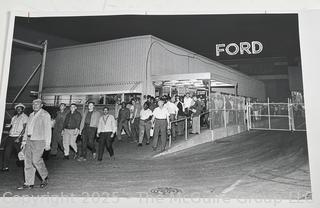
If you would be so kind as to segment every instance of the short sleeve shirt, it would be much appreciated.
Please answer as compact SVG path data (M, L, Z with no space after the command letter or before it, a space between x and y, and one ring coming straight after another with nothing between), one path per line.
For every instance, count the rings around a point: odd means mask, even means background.
M158 108L155 108L153 112L153 116L157 119L166 119L167 117L168 115L169 117L169 113L167 109L168 108L163 107L162 110L160 107L156 107Z
M9 133L9 136L16 137L20 135L23 129L23 125L27 123L28 119L28 116L25 114L23 113L19 116L16 115L12 118L11 123L12 126Z
M152 117L152 111L149 109L146 110L142 109L140 113L140 118L141 120L145 120L149 118L151 115Z

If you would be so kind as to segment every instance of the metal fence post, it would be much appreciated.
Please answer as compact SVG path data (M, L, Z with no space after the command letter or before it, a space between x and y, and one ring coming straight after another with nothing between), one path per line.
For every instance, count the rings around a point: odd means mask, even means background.
M169 149L171 147L172 137L171 132L169 135ZM172 127L172 123L170 120L169 125L169 130L170 132Z
M291 118L290 113L290 100L288 97L288 116L289 126L289 130L292 130L291 121L291 120L290 116Z
M186 116L185 121L185 140L189 139L188 138L188 123L187 122L188 118Z
M245 116L247 117L247 126L249 132L251 128L251 110L250 106L251 106L250 100L249 99L246 107L247 111L247 112Z
M269 129L271 129L271 120L270 113L270 109L269 96L267 99L268 113L268 119Z

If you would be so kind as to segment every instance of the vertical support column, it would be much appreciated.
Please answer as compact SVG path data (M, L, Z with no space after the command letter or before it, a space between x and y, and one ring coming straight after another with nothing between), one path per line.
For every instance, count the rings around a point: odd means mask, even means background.
M43 42L43 52L41 65L40 78L39 83L38 94L38 98L40 98L40 100L42 96L43 82L44 76L45 64L46 60L47 48L47 40Z
M209 122L210 130L214 130L212 128L212 116L213 118L212 111L214 109L211 109L212 105L211 100L211 80L209 80L208 83L209 87L208 85L208 103L207 110L209 111L209 115L208 119L209 117Z
M103 96L103 104L106 105L107 104L106 100L107 96L105 93Z
M223 96L224 106L224 127L227 128L227 124L226 115L226 103L225 96Z
M124 93L122 93L121 96L121 102L124 102Z
M269 129L271 129L271 119L270 115L271 117L270 112L270 107L269 96L267 99L267 103L268 107L267 105L268 109L268 119Z
M246 116L247 120L247 128L249 132L251 128L251 109L250 108L251 104L249 99L248 98L248 102L246 106L246 112L247 112L245 116Z

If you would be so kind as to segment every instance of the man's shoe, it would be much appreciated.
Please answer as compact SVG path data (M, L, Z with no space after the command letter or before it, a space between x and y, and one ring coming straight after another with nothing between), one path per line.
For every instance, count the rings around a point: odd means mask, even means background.
M93 153L93 159L95 160L97 156L97 154L95 153Z
M110 160L115 160L115 158L116 157L112 156L111 155Z
M151 142L146 142L146 145L149 145L150 143Z
M156 147L152 147L153 151L156 151L158 149Z
M48 184L48 177L47 177L43 180L42 181L40 185L40 188L43 188L47 186Z
M75 153L75 156L74 154L73 159L77 159L78 157L77 153Z
M6 172L10 171L9 170L9 168L7 167L5 167L1 169L1 171Z
M66 155L66 157L65 155L63 159L65 160L69 160L69 155Z
M142 143L140 143L139 142L138 147L142 147Z
M33 185L26 185L24 184L23 186L17 187L17 190L29 190L33 188L35 186Z

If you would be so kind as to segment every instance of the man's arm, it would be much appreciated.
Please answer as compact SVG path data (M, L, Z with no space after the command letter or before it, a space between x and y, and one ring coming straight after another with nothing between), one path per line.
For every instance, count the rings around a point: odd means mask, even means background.
M44 122L44 129L45 133L44 131L45 139L46 143L45 148L46 151L50 150L51 139L52 135L51 124L51 118L49 113L45 113L44 118L43 116Z
M114 136L117 131L117 127L115 119L112 115L111 117L112 132L111 137L111 138L114 137Z
M170 116L168 112L166 116L166 117L168 125L168 129L171 127L170 122Z
M87 111L86 110L82 116L82 118L80 124L80 129L78 130L80 130L79 134L81 134L82 129L84 128L84 124Z
M125 116L126 120L130 120L130 110L128 109L126 109L126 110L125 114L126 112Z
M102 118L103 117L99 118L99 120L97 128L97 137L99 137L100 131L101 133L102 125Z

